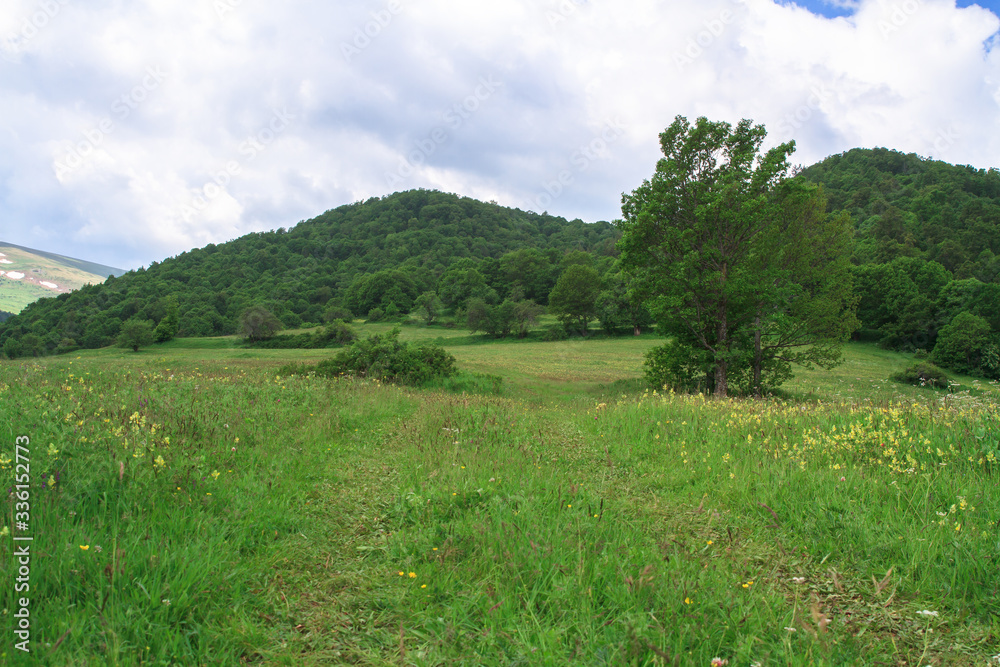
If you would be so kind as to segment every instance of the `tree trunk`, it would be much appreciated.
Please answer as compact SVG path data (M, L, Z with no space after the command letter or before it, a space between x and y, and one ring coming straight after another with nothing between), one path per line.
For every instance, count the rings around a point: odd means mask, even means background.
M727 389L727 362L725 360L717 362L715 373L715 396L724 398L728 396Z
M717 334L716 348L718 357L716 361L716 373L715 396L720 397L728 397L727 365L728 361L726 356L729 352L727 310L728 306L725 294L725 288L727 276L727 265L722 266L721 279L722 295L719 310L719 320Z
M755 397L762 398L762 363L763 359L762 350L761 317L759 312L754 323L754 350L753 373L753 386Z
M640 336L641 334L641 330L639 326L635 326L634 329L634 335L636 336Z

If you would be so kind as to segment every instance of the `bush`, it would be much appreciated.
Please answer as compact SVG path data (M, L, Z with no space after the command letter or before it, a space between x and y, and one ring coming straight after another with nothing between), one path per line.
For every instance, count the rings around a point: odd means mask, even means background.
M347 323L340 320L335 320L321 330L317 332L275 336L264 340L248 341L250 347L265 349L314 349L341 346L351 342L357 338L356 333Z
M331 344L341 345L345 345L357 339L357 336L353 328L344 320L337 319L332 321L318 336L317 342L322 343L315 347L325 347Z
M569 336L564 327L560 325L551 325L545 329L543 336L543 341L550 342L566 340L570 337Z
M331 322L337 320L342 320L349 323L355 318L352 312L346 308L338 306L331 306L324 311L323 318L324 322Z
M986 320L967 312L961 312L941 330L931 356L935 363L954 371L967 374L995 377L997 372L995 342L992 338L991 327Z
M706 351L693 348L670 340L665 344L650 350L645 354L644 375L648 383L655 389L669 388L681 392L710 392L714 390L714 381L710 374L713 367Z
M936 388L946 388L949 382L948 377L945 371L932 363L926 361L912 365L903 371L893 374L890 379L899 382L912 385Z
M377 323L383 321L386 317L385 312L380 308L376 307L371 309L368 313L367 318L367 323Z
M342 350L333 358L320 363L316 369L318 375L333 377L341 375L354 375L394 383L415 386L436 378L452 377L456 372L455 358L438 345L402 343L398 339L400 330L396 327L389 334L374 335L362 340L357 340Z
M80 348L79 347L75 340L68 338L63 338L58 346L55 350L55 354L64 354L76 351Z

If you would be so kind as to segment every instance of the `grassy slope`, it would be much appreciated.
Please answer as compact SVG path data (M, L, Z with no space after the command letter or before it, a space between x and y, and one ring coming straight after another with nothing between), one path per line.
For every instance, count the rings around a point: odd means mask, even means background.
M181 340L133 354L107 350L28 363L0 363L0 419L32 437L33 499L32 613L36 654L25 656L0 648L9 664L327 664L707 664L717 655L735 664L985 664L1000 642L997 467L978 459L998 442L994 387L977 397L951 397L885 382L908 358L864 346L850 346L845 364L833 373L803 372L789 388L794 395L823 400L781 404L624 394L653 338L554 343L479 344L464 332L406 327L407 340L443 338L464 369L503 375L510 386L505 397L473 397L379 386L373 383L274 377L272 369L289 360L319 360L329 351L245 350L232 339ZM0 605L13 609L7 569L0 581ZM10 562L10 542L2 540L0 560ZM61 475L51 488L41 476Z
M28 304L40 298L51 297L59 293L77 289L88 283L102 283L108 275L99 275L74 265L67 264L56 255L42 254L27 249L0 243L0 250L12 264L0 264L0 269L7 271L16 271L26 274L26 278L15 281L0 276L0 309L7 312L18 313ZM53 282L61 288L57 291L36 284L31 280ZM83 262L84 267L90 266Z

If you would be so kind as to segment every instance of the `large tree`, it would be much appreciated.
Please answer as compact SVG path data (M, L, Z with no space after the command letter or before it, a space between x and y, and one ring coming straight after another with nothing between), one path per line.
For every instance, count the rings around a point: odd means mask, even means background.
M797 192L778 191L787 176L794 141L761 152L766 130L746 119L736 125L699 118L693 126L681 115L659 137L664 157L658 162L655 174L632 193L623 196L621 259L623 270L631 276L633 286L674 346L701 360L695 367L707 368L709 385L717 395L728 396L731 376L758 393L767 370L780 369L784 361L827 362L825 355L796 358L786 353L789 346L821 346L835 356L842 330L826 331L822 323L830 323L832 305L808 307L812 295L828 296L828 285L816 285L831 258L818 247L836 237L836 248L842 248L843 220L838 218L834 231L818 232L810 227L817 220L799 220L809 207L809 197ZM814 319L808 324L796 325L794 341L782 336L783 329L798 318ZM847 267L837 262L837 275ZM849 305L850 298L840 300L840 305ZM782 227L795 233L783 236ZM789 244L804 243L793 251ZM817 266L806 270L815 259Z
M859 325L855 315L857 300L853 293L850 257L854 224L846 211L832 216L827 213L827 200L821 188L796 179L783 182L775 191L774 210L764 224L748 259L749 271L757 286L753 296L750 329L752 357L743 387L759 396L767 389L775 388L791 375L791 364L829 368L840 362L842 345Z

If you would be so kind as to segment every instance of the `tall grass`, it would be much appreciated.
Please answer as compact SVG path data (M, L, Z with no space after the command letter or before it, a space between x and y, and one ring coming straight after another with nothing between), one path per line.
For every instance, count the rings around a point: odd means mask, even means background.
M0 445L0 462L10 474L14 434L32 438L32 654L0 645L0 660L12 664L709 665L714 657L731 665L986 664L1000 651L1000 496L996 493L1000 419L991 395L886 394L868 388L831 400L753 402L646 393L565 395L559 404L525 399L516 382L520 374L558 377L576 348L528 362L523 344L509 347L510 361L520 364L501 396L488 391L492 382L411 391L367 382L275 375L279 357L199 359L189 352L164 350L154 358L118 353L0 365L0 419L11 428ZM0 538L0 607L15 610L10 537ZM10 501L0 522L16 534ZM502 351L482 347L478 359L502 359ZM593 383L605 381L598 369L582 368Z

